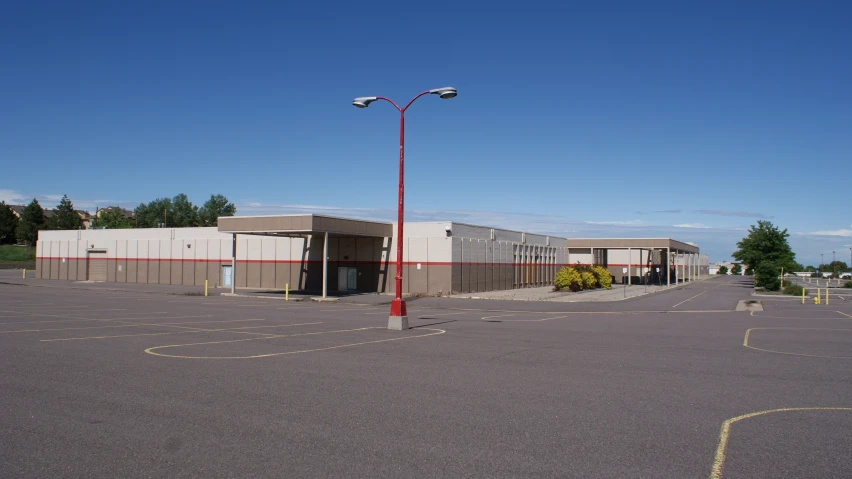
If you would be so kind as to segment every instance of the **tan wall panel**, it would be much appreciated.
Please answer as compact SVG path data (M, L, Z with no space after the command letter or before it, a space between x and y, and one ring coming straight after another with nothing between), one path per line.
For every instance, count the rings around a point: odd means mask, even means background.
M260 287L265 288L276 288L276 267L275 263L264 262L259 266L261 266L260 277Z
M450 290L452 286L452 265L441 265L439 266L429 266L427 271L428 279L428 285L427 292L431 294L447 294Z
M203 286L205 280L208 280L209 286L212 287L215 282L213 278L208 277L208 263L205 261L197 261L191 264L191 266L193 271L194 285Z
M283 289L289 284L291 289L293 288L293 284L290 279L290 271L291 269L290 264L284 261L274 263L275 277L275 288Z
M116 262L114 258L109 258L108 256L107 263L107 277L106 282L115 282L116 278Z
M242 279L245 281L246 287L257 288L261 286L260 282L261 266L258 262L250 262L248 263L243 263L243 268L246 273L247 277Z
M428 292L428 268L421 265L421 269L418 270L416 264L406 265L403 271L408 278L406 292L412 293L410 292L424 293Z
M127 262L126 282L131 283L137 283L138 260L135 258L129 258Z

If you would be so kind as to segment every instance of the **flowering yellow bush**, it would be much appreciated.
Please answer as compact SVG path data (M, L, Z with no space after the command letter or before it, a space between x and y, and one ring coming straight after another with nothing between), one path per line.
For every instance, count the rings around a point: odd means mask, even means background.
M580 273L571 267L562 267L557 273L554 279L554 286L559 289L570 289L573 291L582 289L582 279ZM576 285L575 288L570 287L572 284Z
M605 289L611 289L612 281L612 277L606 267L598 266L593 266L593 272L597 279L598 284Z
M584 289L592 289L596 288L597 283L597 279L594 273L590 272L581 272L582 284Z

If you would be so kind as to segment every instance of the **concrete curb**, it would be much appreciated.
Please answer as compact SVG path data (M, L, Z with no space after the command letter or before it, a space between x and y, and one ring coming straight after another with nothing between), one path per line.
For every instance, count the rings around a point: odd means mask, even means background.
M289 300L282 297L276 297L256 295L247 295L236 293L220 293L220 296L231 297L253 298L256 299L269 299L283 301L297 302L301 302L306 299L301 297L295 298L290 298Z

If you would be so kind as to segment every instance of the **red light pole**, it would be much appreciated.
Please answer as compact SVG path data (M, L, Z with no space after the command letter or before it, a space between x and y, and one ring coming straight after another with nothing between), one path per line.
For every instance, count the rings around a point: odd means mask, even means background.
M353 100L353 106L360 108L365 108L371 103L378 100L383 100L389 102L399 111L400 117L399 172L398 199L397 251L395 285L395 297L391 304L389 316L388 329L397 330L408 330L407 308L402 296L403 258L403 227L404 205L404 114L414 101L427 94L437 94L442 99L449 99L457 96L457 90L452 87L445 87L422 92L409 101L405 106L401 108L389 98L383 97L358 97Z

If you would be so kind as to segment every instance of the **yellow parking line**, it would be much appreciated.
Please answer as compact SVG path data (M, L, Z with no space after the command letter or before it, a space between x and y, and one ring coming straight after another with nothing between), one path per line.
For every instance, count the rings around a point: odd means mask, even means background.
M726 456L726 449L728 444L731 425L742 420L773 413L785 412L818 411L852 411L852 408L846 407L805 407L803 408L784 408L754 412L732 418L723 422L720 432L719 441L711 470L710 479L721 479Z
M269 336L261 338L254 338L234 340L170 345L149 348L144 351L150 355L187 359L251 359L294 354L321 351L384 342L409 339L414 339L446 333L445 330L426 328L419 328L438 332L414 336L404 336L387 339L354 343L329 347L279 353L275 353L247 356L215 356L211 357L207 356L194 356L172 355L155 352L155 350L190 346L220 344L261 340L278 339L290 337L305 336L345 332L361 331L372 329L386 329L379 327L369 327L344 330L328 331L287 335L283 335Z

